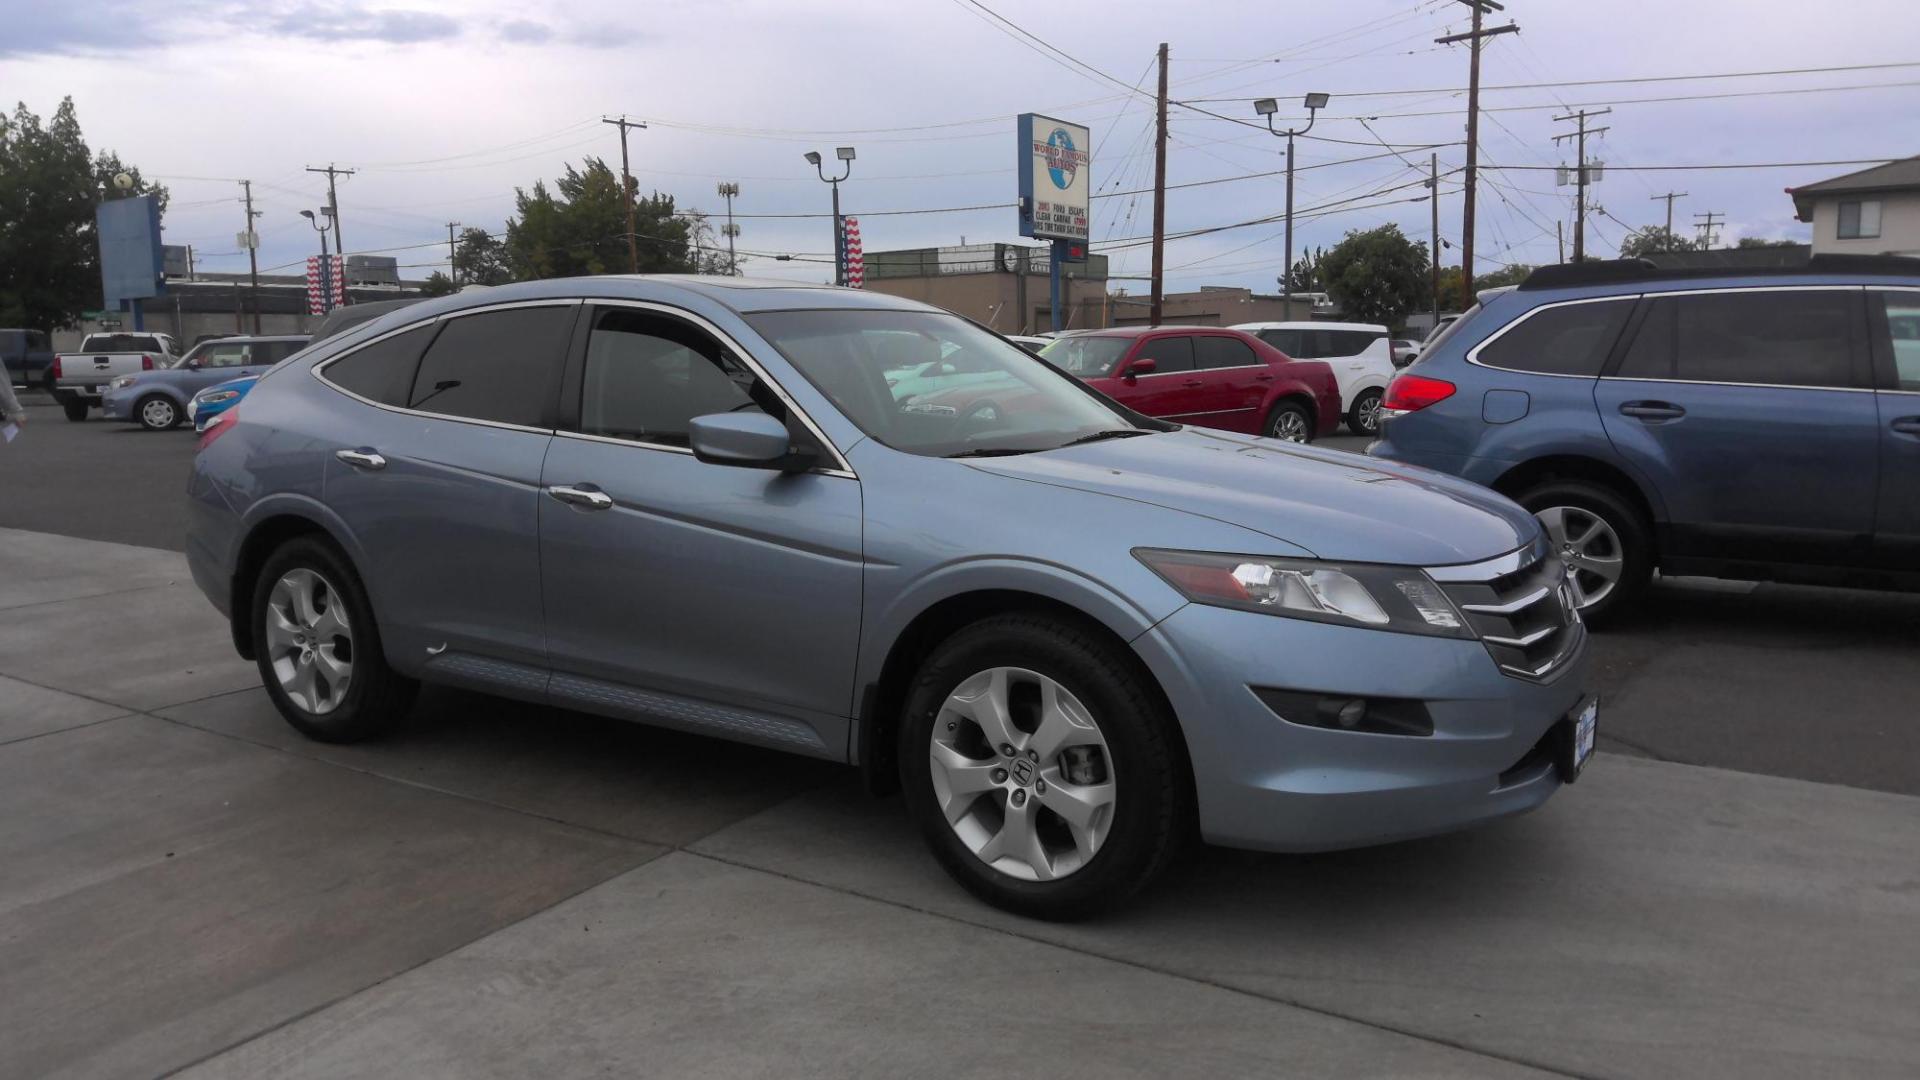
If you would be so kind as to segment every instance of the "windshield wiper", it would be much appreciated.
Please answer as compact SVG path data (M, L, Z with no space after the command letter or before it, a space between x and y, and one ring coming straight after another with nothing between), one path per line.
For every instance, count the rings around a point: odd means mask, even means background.
M1064 448L1102 440L1124 438L1154 434L1154 432L1146 429L1132 428L1098 431L1074 438L1056 448Z
M945 455L948 459L987 457L1009 456L1037 452L1033 449L997 447L983 447L964 450Z

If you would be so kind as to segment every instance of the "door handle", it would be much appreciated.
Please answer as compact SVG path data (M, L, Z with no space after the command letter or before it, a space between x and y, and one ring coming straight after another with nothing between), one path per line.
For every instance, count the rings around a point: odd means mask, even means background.
M1203 381L1198 379L1188 379L1183 381L1182 386L1188 388L1199 387L1203 385Z
M364 447L357 450L338 450L335 455L337 459L355 468L371 471L384 470L388 460L371 448Z
M1893 431L1904 434L1915 435L1920 435L1920 416L1910 416L1897 418L1891 422L1890 426Z
M547 488L547 493L561 502L584 509L593 510L605 510L614 506L614 499L598 489L595 485L585 483L575 486L555 486Z
M1685 415L1684 408L1667 402L1659 401L1628 401L1619 405L1619 411L1624 415L1645 420L1664 420L1677 419Z
M1261 373L1254 376L1255 381L1269 382L1274 380L1275 376L1270 373Z

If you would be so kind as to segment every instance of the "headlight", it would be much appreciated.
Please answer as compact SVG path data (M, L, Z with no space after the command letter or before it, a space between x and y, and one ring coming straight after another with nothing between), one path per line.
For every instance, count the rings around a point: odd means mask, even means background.
M136 381L136 376L122 376L114 380L111 384L112 388L119 389L125 389L132 386Z
M1133 554L1193 602L1336 624L1434 636L1472 638L1474 634L1440 588L1419 569L1409 567L1148 549L1137 549Z
M239 391L229 390L224 390L205 394L199 397L196 401L202 406L222 403L233 400L240 396Z

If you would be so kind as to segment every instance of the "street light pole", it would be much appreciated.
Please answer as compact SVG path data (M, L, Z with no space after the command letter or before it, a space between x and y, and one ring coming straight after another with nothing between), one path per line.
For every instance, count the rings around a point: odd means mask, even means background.
M1306 95L1303 103L1309 112L1309 121L1303 128L1282 130L1275 129L1273 118L1278 109L1276 98L1259 99L1253 102L1256 113L1265 117L1270 133L1286 137L1285 258L1282 280L1283 301L1288 317L1292 317L1290 298L1293 257L1294 174L1295 168L1294 137L1309 132L1317 116L1318 109L1325 107L1330 99L1330 94L1315 92Z
M324 207L319 216L310 210L300 210L300 215L308 219L319 234L319 263L321 274L321 293L323 314L333 310L333 296L331 259L328 253L327 233L333 224L332 217ZM327 218L323 224L322 217Z
M845 237L838 192L838 183L850 176L852 161L856 158L855 147L837 147L835 156L844 164L839 176L830 178L825 175L822 163L822 155L814 151L806 152L805 159L814 166L821 180L830 184L832 188L832 211L834 238L835 270L835 285L842 286L846 285L845 262Z

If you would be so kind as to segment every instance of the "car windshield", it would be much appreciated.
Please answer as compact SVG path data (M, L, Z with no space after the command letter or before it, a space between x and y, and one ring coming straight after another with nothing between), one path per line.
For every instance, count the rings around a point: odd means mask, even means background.
M167 366L171 368L183 368L191 361L202 358L210 346L216 342L208 341L196 345L190 349L182 356Z
M1081 378L1097 378L1109 375L1114 365L1126 351L1132 339L1120 337L1080 336L1056 339L1042 349L1039 355L1058 368Z
M923 456L983 456L1048 450L1110 432L1145 433L1114 406L1023 350L957 316L930 312L870 310L804 310L750 315L749 323L866 434L895 449ZM944 379L917 374L930 366L958 374Z

